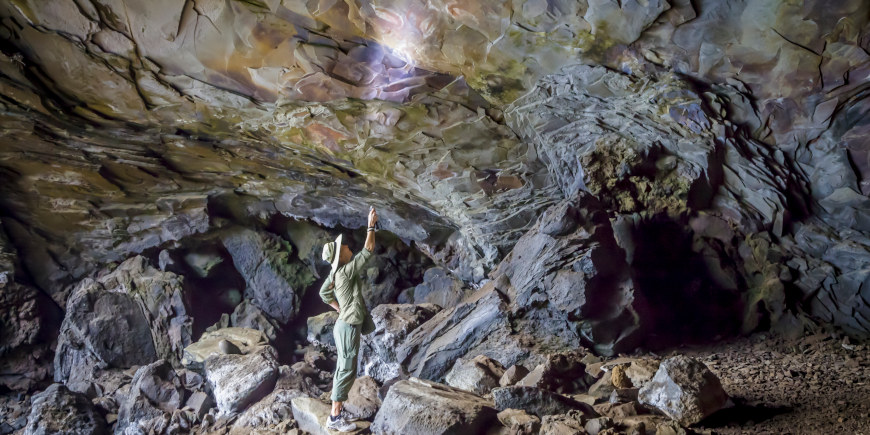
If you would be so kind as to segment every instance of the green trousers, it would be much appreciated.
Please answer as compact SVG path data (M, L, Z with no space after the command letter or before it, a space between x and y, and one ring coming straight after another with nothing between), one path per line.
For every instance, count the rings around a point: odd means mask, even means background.
M362 325L351 325L339 319L335 324L333 332L337 350L337 356L336 371L333 380L333 387L331 397L332 401L337 402L343 402L347 400L349 392L356 378L358 356L360 345L360 335Z

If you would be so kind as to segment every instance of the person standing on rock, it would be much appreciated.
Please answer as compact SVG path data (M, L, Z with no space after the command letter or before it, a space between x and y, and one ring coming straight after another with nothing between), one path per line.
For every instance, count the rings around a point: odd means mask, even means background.
M327 425L328 429L344 432L356 430L356 424L351 422L359 419L343 409L343 405L356 378L357 360L360 344L360 336L374 330L374 325L362 295L363 280L361 276L364 265L373 253L375 242L375 226L379 217L373 207L369 211L367 234L363 250L353 255L348 246L342 243L342 235L338 236L335 241L323 245L322 259L331 263L330 273L320 290L321 299L340 313L333 332L337 351L336 369L333 380L332 398L332 409Z

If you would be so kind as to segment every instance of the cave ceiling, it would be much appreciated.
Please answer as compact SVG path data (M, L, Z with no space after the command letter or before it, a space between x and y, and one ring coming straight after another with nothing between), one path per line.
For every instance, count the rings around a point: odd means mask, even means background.
M658 215L674 219L706 239L733 245L751 289L749 301L778 298L765 283L786 268L803 276L798 285L817 316L869 332L870 190L870 3L863 0L822 1L614 0L449 1L377 0L11 0L0 3L0 173L3 228L18 249L22 265L43 290L53 295L102 264L207 231L220 219L262 223L277 215L309 219L326 226L361 227L369 204L380 208L384 228L412 242L468 282L481 282L547 207L583 189L601 198L617 228ZM829 283L813 273L829 270Z

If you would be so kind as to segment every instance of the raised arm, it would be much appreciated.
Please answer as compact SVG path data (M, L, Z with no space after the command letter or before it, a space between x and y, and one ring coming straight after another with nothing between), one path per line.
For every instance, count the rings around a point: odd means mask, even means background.
M367 234L364 246L364 250L365 249L373 253L375 242L375 231L374 229L378 219L378 217L374 207L371 207L368 217L368 223Z

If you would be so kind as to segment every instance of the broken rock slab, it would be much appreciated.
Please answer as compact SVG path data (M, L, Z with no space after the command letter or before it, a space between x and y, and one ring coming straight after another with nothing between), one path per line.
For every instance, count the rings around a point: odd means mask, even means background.
M429 434L468 434L485 432L498 415L491 402L466 391L429 381L415 378L394 383L384 400L371 428L373 433L416 435Z
M499 381L499 386L503 387L510 386L515 384L528 375L529 371L526 367L521 365L515 364L510 367L506 370L502 376Z
M563 414L573 410L578 410L588 417L594 417L598 415L591 406L553 392L534 387L520 386L513 386L493 389L492 393L496 408L500 411L507 409L519 409L540 417L547 415Z
M536 434L540 431L541 425L541 421L537 416L531 415L522 410L512 409L506 409L497 414L498 419L505 427L510 429L510 434L518 434L527 435Z
M277 389L265 397L252 405L239 415L232 428L237 431L245 429L252 431L255 429L259 429L279 426L283 423L294 420L291 405L293 399L301 397L307 397L304 393L298 390Z
M686 427L697 423L725 406L728 398L718 378L701 362L693 358L682 356L675 356L662 362L652 380L639 390L639 400L642 404L654 407Z
M179 377L169 362L161 360L139 368L134 375L127 394L123 398L118 414L117 433L142 433L152 430L158 433L170 425L175 411L182 407L186 392Z
M205 361L205 376L212 390L221 415L230 415L243 410L249 405L264 397L274 389L279 373L279 368L277 360L277 353L272 346L262 346L247 354L237 355L216 355L209 358Z
M561 393L568 393L584 391L591 385L596 382L595 378L587 373L585 365L582 361L585 355L581 352L565 352L546 355L545 361L537 366L515 385L535 387Z
M326 429L327 421L331 411L331 405L315 398L301 397L292 399L291 403L293 415L300 429L305 431L313 435L333 435L335 432ZM347 432L350 434L357 434L366 432L370 428L370 423L366 421L353 422L357 425L357 431Z
M482 396L488 393L494 388L499 387L499 380L504 375L505 371L504 367L497 361L484 355L479 355L470 360L459 359L445 377L445 381L449 386L469 391Z

